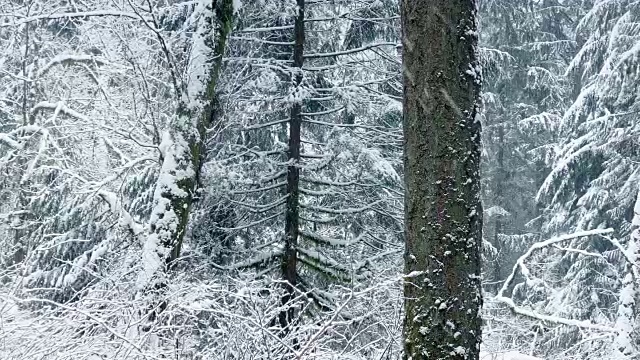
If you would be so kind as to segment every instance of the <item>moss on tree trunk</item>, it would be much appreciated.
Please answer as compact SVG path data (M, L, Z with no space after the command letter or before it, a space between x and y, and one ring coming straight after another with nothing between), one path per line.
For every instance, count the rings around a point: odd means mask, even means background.
M232 27L233 15L233 0L213 0L207 9L210 13L206 14L203 29L198 29L204 34L203 45L211 51L211 57L203 66L209 67L205 70L206 78L201 80L202 87L197 94L187 94L188 89L182 89L176 115L168 130L169 144L163 155L162 166L156 190L157 194L154 200L154 208L150 222L150 233L149 248L158 247L160 261L165 262L163 270L167 271L180 255L183 241L197 188L207 131L214 116L216 101L216 88L228 37ZM188 102L196 99L200 106L194 106ZM153 275L148 273L147 280Z
M402 0L404 98L405 170L406 201L405 205L406 237L405 270L407 276L405 286L404 358L413 360L478 359L481 334L481 301L480 262L482 211L479 195L480 125L477 117L481 77L477 62L476 0Z

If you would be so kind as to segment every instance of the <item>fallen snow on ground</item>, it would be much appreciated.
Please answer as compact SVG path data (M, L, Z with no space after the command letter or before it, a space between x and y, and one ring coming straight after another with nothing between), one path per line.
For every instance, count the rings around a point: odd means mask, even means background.
M514 351L508 351L510 352L496 353L492 353L480 352L480 360L544 360L541 358L527 355Z

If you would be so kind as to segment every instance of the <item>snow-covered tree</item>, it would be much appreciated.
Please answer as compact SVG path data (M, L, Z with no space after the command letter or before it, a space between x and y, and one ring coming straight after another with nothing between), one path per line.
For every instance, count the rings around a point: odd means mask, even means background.
M616 231L607 238L593 237L588 240L576 239L562 247L566 249L552 255L543 255L550 266L546 267L549 280L556 284L553 292L539 292L540 296L547 297L544 301L547 311L576 319L610 323L616 318L616 311L625 300L619 296L620 288L630 286L625 258L625 245L631 238L631 223L638 182L637 157L634 150L637 146L636 90L638 82L635 50L639 41L636 20L639 5L630 1L596 1L576 25L576 38L579 49L566 71L568 76L576 81L576 99L564 114L558 128L558 150L550 173L543 183L537 195L537 200L544 205L542 220L543 232L550 235L610 227ZM578 341L584 337L575 329L567 335ZM560 337L555 346L563 346L568 342Z
M0 0L0 235L0 359L400 359L403 355L403 288L417 279L402 276L404 229L403 141L416 134L403 135L403 79L399 3L391 0ZM638 4L630 0L480 0L479 61L483 69L483 169L485 292L482 359L620 359L637 357L637 223L637 137ZM409 45L426 45L438 36L421 36ZM434 173L423 168L420 186ZM463 1L431 1L449 6Z
M236 271L254 267L261 278L283 281L282 311L275 323L290 332L290 325L300 314L299 293L303 292L321 310L335 309L336 301L327 290L339 284L358 284L371 276L379 261L399 254L402 220L400 107L397 95L400 86L398 72L397 33L394 29L397 9L394 4L375 1L360 3L310 4L283 2L244 4L240 17L241 26L231 40L229 62L225 71L235 75L226 79L228 92L221 97L226 128L219 136L228 142L213 147L214 152L206 164L204 182L210 184L204 200L215 214L215 221L208 221L206 211L194 230L216 234L220 256L216 255L217 267Z
M576 45L572 35L574 22L580 10L580 2L568 0L558 1L518 1L486 0L480 2L481 51L485 76L483 124L483 200L485 208L485 239L493 246L485 255L487 260L485 267L488 290L495 291L506 277L511 266L522 251L538 238L538 223L531 221L538 215L534 197L548 171L549 163L554 155L557 132L563 111L567 108L572 89L570 81L563 75L576 50Z
M4 48L2 86L3 115L0 127L0 168L3 174L0 186L3 200L0 230L3 243L2 263L22 277L20 284L50 293L54 299L72 299L100 273L99 267L118 250L135 241L142 230L134 215L143 215L144 211L136 203L146 196L146 188L132 185L133 175L150 174L156 160L154 140L165 105L161 99L166 91L162 79L145 77L162 71L164 64L151 54L158 48L139 39L138 35L147 31L142 24L147 19L133 8L122 9L105 4L70 5L65 2L32 1L3 4L2 27Z

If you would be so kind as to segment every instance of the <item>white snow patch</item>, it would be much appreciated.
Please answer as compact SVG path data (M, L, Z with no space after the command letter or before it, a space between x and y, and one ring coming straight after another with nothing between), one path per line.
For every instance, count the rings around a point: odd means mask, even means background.
M480 352L480 360L542 360L544 359L532 356L523 354L515 351L507 351L509 352L495 353Z
M234 13L236 13L240 11L243 5L241 0L233 0L232 4Z

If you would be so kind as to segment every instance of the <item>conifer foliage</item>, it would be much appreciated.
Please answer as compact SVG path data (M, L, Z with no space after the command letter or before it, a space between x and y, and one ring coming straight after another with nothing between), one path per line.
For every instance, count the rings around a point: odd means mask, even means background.
M426 358L537 359L633 359L638 357L638 114L639 4L632 0L479 0L477 32L472 1L315 0L0 0L0 359L377 359ZM410 26L424 25L429 35L401 32L401 10L424 6L407 18ZM478 350L479 256L482 245L482 347ZM449 53L434 47L446 35L451 38ZM472 101L482 72L481 102ZM483 123L482 152L477 151L479 123ZM447 117L461 125L446 131ZM403 158L406 143L418 147ZM432 46L421 58L408 56ZM477 58L470 44L478 37ZM416 125L403 133L403 121ZM483 212L475 196L481 190Z

